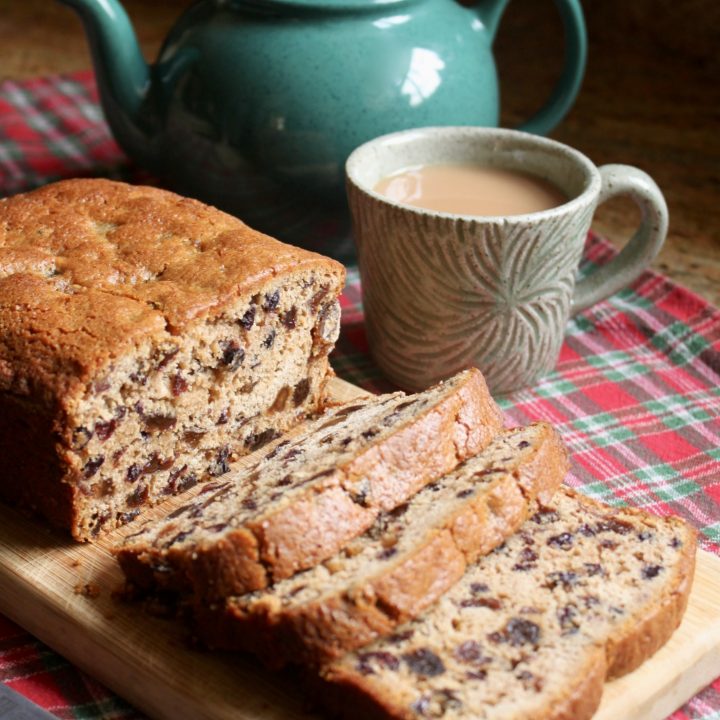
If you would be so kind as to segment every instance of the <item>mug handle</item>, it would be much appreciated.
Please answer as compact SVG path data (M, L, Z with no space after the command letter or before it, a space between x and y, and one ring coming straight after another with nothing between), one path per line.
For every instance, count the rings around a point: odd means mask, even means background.
M541 135L545 135L559 123L571 107L579 91L584 74L587 56L587 39L585 23L579 0L555 0L555 4L560 13L564 30L564 57L562 73L547 103L528 120L519 126L520 130Z
M668 210L664 196L652 178L646 173L632 166L617 164L610 164L600 167L601 187L598 198L598 205L617 195L629 195L641 210L641 222L638 229L620 253L612 261L596 270L577 283L572 301L571 316L586 309L632 283L658 254L666 237L668 225Z

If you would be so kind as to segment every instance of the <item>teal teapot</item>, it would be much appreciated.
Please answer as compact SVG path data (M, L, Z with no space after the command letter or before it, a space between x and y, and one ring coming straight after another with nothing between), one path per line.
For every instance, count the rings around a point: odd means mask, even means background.
M289 241L345 259L351 254L344 191L344 162L354 148L373 137L405 128L438 125L497 126L499 115L499 90L492 48L495 32L508 0L483 0L462 4L454 0L201 0L184 13L165 41L155 65L145 63L127 15L117 0L60 0L80 13L89 37L104 112L117 142L133 160L160 176L169 187L234 213L251 225ZM543 134L556 125L574 101L584 72L587 40L579 0L555 0L565 28L565 69L547 104L521 128Z

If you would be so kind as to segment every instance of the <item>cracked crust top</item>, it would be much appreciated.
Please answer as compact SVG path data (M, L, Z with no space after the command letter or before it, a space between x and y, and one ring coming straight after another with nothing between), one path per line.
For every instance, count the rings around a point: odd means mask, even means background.
M0 201L0 390L22 395L35 394L48 400L66 395L72 388L87 381L105 362L150 338L181 334L187 327L210 314L217 314L231 301L273 277L312 266L342 283L344 268L333 260L280 242L255 231L236 218L196 201L162 190L97 179L66 180Z

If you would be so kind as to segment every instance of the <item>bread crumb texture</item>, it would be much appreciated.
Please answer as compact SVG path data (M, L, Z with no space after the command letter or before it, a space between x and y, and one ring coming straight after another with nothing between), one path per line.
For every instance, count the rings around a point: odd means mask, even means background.
M339 333L339 296L344 282L344 268L332 260L284 244L252 230L238 219L198 202L165 191L104 180L68 180L0 201L0 444L8 463L0 491L5 498L40 511L55 524L70 528L77 539L91 539L98 531L132 520L145 505L227 471L232 460L273 438L320 406L329 372L327 357ZM15 471L24 474L24 483L7 480Z

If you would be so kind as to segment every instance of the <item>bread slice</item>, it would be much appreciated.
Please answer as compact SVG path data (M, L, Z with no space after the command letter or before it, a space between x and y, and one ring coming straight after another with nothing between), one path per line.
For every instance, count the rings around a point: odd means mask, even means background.
M540 508L515 536L475 565L426 615L398 628L393 634L322 669L325 684L320 695L345 717L402 719L439 718L446 720L584 720L591 717L599 704L604 680L629 672L663 645L680 622L686 605L694 571L695 531L678 518L656 518L637 510L608 508L563 488L550 503Z
M248 650L261 656L269 667L279 667L288 662L318 665L368 643L424 611L462 577L467 565L501 544L527 518L528 506L538 497L549 501L568 470L567 452L557 432L549 425L542 423L503 432L482 453L469 459L452 472L429 484L402 506L380 515L370 530L326 562L280 582L265 591L230 598L215 605L202 604L196 608L197 634L209 647Z
M151 522L126 539L116 555L129 581L142 588L190 591L202 601L255 591L331 557L353 538L363 533L381 512L396 508L429 482L453 469L458 463L485 447L500 430L502 416L478 370L470 369L425 392L410 396L397 394L376 397L337 408L305 427L300 433L274 447L248 468L205 487L196 499L159 522Z

